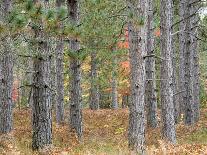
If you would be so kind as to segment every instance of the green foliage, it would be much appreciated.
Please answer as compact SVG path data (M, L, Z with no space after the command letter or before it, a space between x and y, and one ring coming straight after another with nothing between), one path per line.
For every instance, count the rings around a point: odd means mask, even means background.
M56 14L58 15L56 15L58 20L62 20L62 19L66 18L67 14L67 11L65 7L60 7L59 9L58 7Z
M34 7L33 0L28 0L25 5L25 7L26 11L31 11Z

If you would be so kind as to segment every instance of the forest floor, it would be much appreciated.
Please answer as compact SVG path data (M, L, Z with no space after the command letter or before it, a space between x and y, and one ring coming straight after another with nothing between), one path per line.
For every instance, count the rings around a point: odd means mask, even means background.
M54 122L53 125L53 138L54 148L46 150L42 150L41 154L52 155L123 155L134 154L127 149L127 136L128 114L128 110L124 109L122 110L101 110L94 112L95 111L85 110L83 111L84 125L84 139L82 143L78 143L76 137L68 128L67 124L59 126ZM168 145L161 141L160 132L160 128L154 129L147 129L146 135L147 151L149 155L171 154L182 155L193 155L200 154L202 155L207 154L207 109L201 111L201 119L196 125L187 127L182 124L177 125L177 136L178 144L174 146ZM32 130L31 127L31 111L27 110L15 110L14 115L14 130L11 137L13 138L8 139L6 143L1 143L2 140L0 138L0 154L11 155L35 155L39 153L35 152L32 152L31 147Z

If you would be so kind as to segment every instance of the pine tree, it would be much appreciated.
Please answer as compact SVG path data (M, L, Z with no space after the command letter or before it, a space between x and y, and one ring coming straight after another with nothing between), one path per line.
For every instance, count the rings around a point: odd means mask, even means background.
M63 75L64 69L63 61L64 57L64 43L62 38L60 37L58 37L56 45L56 50L55 48L56 54L55 52L56 58L56 92L56 122L59 124L64 122L64 73ZM57 0L56 3L56 5L57 9L61 9L63 2L62 0ZM63 26L63 23L60 23L59 28L60 30Z
M71 76L70 83L70 127L75 130L78 136L79 140L83 139L82 138L83 131L82 126L82 100L81 81L81 63L78 59L74 57L75 58L71 58L70 63L70 72ZM79 22L79 1L77 0L67 0L68 11L69 21L76 27L78 26ZM80 44L77 38L72 38L74 39L70 39L69 44L71 52L75 52L77 55L80 49Z
M161 55L162 59L161 64L161 76L160 76L162 80L161 83L161 98L162 118L162 132L164 139L173 143L177 142L176 141L176 137L175 124L174 116L173 91L173 76L172 55L172 49L173 51L172 44L172 19L173 19L172 15L172 11L173 7L172 4L172 0L161 0L161 6L160 10L161 18Z
M145 99L145 103L147 107L147 123L149 127L151 127L155 128L157 125L157 118L156 114L157 110L157 106L156 89L156 84L155 65L155 57L153 56L155 52L154 43L154 32L153 21L154 17L153 13L154 7L153 9L154 4L152 0L148 0L148 7L149 5L147 12L147 53L145 68L146 68L146 78Z
M41 149L47 146L48 145L52 144L52 122L51 93L50 78L51 76L50 71L51 65L50 67L51 55L50 48L48 44L48 40L47 36L44 32L43 30L38 27L33 27L34 35L33 50L34 48L33 65L34 72L33 75L33 96L32 117L32 125L33 131L32 142L32 146L33 150ZM34 3L36 10L39 14L38 18L36 18L35 22L40 25L41 28L42 24L42 17L41 13L42 5L39 1L35 0Z
M0 62L0 133L7 133L11 132L12 128L12 109L13 111L12 105L13 107L12 98L13 76L13 55L11 46L12 42L12 40L10 36L10 34L5 34L1 40ZM0 22L4 24L8 24L7 19L11 10L12 5L12 1L10 0L3 0L0 5L0 13L1 17L0 18Z
M129 117L129 131L128 135L129 147L136 151L139 154L144 154L145 150L145 104L144 100L145 88L145 65L144 56L147 54L145 53L146 47L146 22L147 4L148 6L147 0L139 0L135 2L136 1L127 0L129 10L128 11L131 17L129 20L128 26L129 34L129 48L131 68L131 88L132 100L129 107L130 112Z

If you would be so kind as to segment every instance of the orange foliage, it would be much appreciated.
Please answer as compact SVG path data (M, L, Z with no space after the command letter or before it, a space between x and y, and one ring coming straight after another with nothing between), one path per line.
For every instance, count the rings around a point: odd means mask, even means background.
M161 33L160 28L158 28L154 31L154 35L157 37L160 37Z
M124 69L129 69L130 65L129 61L124 61L120 63L121 67Z
M118 42L118 48L121 49L128 49L129 48L129 44L126 40L125 42L120 41L122 42Z
M125 29L125 34L124 35L125 41L122 41L118 42L117 46L118 46L119 49L129 49L129 41L128 40L129 36L128 31L129 30Z

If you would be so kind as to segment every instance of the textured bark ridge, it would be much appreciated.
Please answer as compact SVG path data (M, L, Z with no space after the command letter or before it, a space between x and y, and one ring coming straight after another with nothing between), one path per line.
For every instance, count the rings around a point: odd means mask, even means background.
M162 131L164 139L173 143L177 142L176 141L175 124L174 115L173 94L173 76L172 55L172 27L171 29L172 23L172 0L161 0L161 29L161 56L163 59L161 63L161 79L163 79L161 82L161 98L162 118L163 123L162 126Z
M59 124L64 122L64 77L63 72L64 67L63 62L63 54L64 44L62 40L58 40L60 41L57 41L56 52L56 122Z
M190 1L184 1L182 7L183 5L184 15L184 42L183 46L184 60L184 90L185 90L183 98L183 102L185 106L184 111L185 117L184 115L185 120L185 124L190 125L194 123L194 104L193 85L193 52L191 48L192 43L191 40L191 34L190 36L191 30L191 18L189 18L190 16Z
M179 38L179 68L178 85L178 92L180 108L180 112L183 113L184 111L184 107L185 107L183 102L184 92L184 48L185 38L184 27L185 29L184 24L184 10L185 0L180 0L179 5L179 11L180 21L181 21L179 25L179 31L180 29Z
M90 93L90 104L89 106L91 110L98 110L99 108L99 100L100 102L99 96L99 92L97 80L98 80L97 77L98 79L97 70L97 56L96 52L92 52L91 55L91 86L90 90L91 88Z
M47 42L39 42L38 45L36 58L34 58L33 63L34 74L33 75L33 94L32 119L33 134L32 141L32 148L34 149L38 149L43 148L48 145L52 143L52 128L51 97L50 78L50 60L49 51L48 47Z
M146 57L145 67L146 71L146 76L145 95L145 103L147 107L147 126L155 128L157 125L157 118L156 114L157 110L157 106L156 89L156 85L155 66L155 58L152 56L150 56L155 54L154 43L154 36L153 17L153 2L152 0L148 0L148 7L149 5L147 12L147 55L150 57Z
M144 96L145 92L145 65L144 56L146 55L145 51L146 41L146 22L145 18L146 20L147 5L147 1L145 0L137 0L136 2L129 0L127 2L128 4L129 12L132 13L135 18L129 19L129 23L128 27L129 31L129 41L130 51L129 49L130 57L131 77L130 81L131 85L131 95L132 93L131 99L132 97L129 107L130 112L129 117L129 134L128 132L129 147L134 150L139 154L144 154L145 152L145 109L144 111L145 104L144 100L145 100ZM140 18L144 18L138 21L136 20Z
M178 86L178 82L177 79L178 81L177 68L177 59L176 44L177 44L176 39L176 37L178 36L174 35L172 37L172 57L171 55L172 60L173 72L173 78L172 76L173 82L173 94L174 92L173 96L174 112L175 123L178 123L180 121L181 115L181 108L179 100L179 94L178 90L179 90ZM172 15L174 18L175 13L175 9L174 8L172 9L173 13ZM172 27L172 33L174 33L175 29L176 28ZM173 22L173 19L172 20Z
M70 127L75 130L78 136L79 140L83 139L82 138L82 125L82 100L81 81L81 64L79 60L75 58L71 58L70 63L70 75L71 73L70 79L71 77L70 86ZM69 17L70 22L76 25L79 23L79 7L78 0L67 0ZM78 52L78 51L80 48L79 41L76 39L71 39L70 42L70 48L71 52Z
M47 146L48 145L52 144L52 118L51 97L51 83L50 79L51 75L51 65L50 67L51 57L50 48L48 45L48 39L41 29L34 29L34 34L35 32L34 38L36 42L34 44L34 51L35 53L33 59L33 71L34 69L33 78L33 84L32 90L33 88L33 94L32 99L33 97L32 116L32 126L33 130L32 141L32 146L33 150L41 149ZM40 18L39 23L40 25L42 22Z
M11 44L12 42L8 34L1 42L0 61L0 133L9 133L12 129L12 96L13 76L13 59L12 55L13 55L11 47ZM5 19L8 15L11 8L11 5L12 1L10 0L4 0L0 5L0 18L1 22L6 22Z
M195 0L191 0L190 3L192 4L190 10L190 14L194 16L191 19L191 48L193 55L192 53L193 61L192 59L193 69L193 86L194 104L194 120L196 123L199 119L200 115L200 97L199 99L200 91L200 79L199 74L200 76L199 59L199 55L198 48L199 50L198 43L198 28L199 18L198 11L200 7L200 3Z
M64 73L63 75L64 70L64 66L63 62L64 56L64 43L61 37L57 39L56 48L56 81L56 114L56 122L59 124L64 122ZM56 0L56 4L57 8L60 8L62 4L62 0ZM62 25L62 24L60 24L59 26L61 29Z
M12 95L13 77L13 61L11 49L9 46L10 42L9 42L5 40L4 43L3 54L1 58L0 59L0 133L9 133L12 129Z

